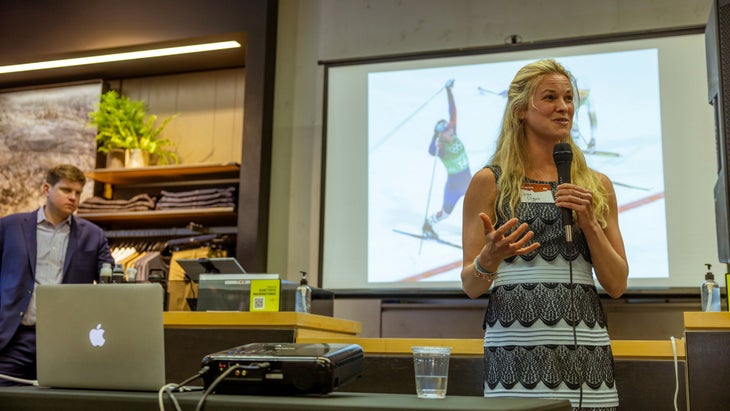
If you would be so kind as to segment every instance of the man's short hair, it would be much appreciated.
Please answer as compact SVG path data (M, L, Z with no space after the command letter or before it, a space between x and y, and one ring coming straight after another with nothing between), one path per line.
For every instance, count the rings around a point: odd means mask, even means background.
M46 182L52 186L56 185L60 180L64 179L73 182L77 182L83 185L86 183L86 178L84 173L78 168L70 164L61 164L53 167L48 170L45 179Z

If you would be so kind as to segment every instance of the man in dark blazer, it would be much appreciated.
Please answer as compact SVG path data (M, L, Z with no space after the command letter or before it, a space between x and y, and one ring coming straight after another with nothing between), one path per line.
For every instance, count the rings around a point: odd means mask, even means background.
M81 193L86 180L82 171L71 165L58 165L48 171L42 186L42 192L46 197L45 205L32 212L13 214L0 219L0 375L0 385L16 385L24 380L36 379L35 332L35 288L36 284L59 283L91 283L99 278L99 272L103 263L114 263L104 232L93 223L73 215L79 205ZM5 376L13 377L22 381L14 380Z

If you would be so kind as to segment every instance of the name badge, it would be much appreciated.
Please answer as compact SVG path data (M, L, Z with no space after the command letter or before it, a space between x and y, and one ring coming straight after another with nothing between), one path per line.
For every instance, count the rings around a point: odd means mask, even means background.
M521 187L521 201L528 203L554 203L554 199L552 193L551 186L548 184L526 183Z

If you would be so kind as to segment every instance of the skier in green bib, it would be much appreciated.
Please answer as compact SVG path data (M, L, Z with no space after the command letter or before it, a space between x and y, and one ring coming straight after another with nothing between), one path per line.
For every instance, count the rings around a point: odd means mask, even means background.
M455 80L450 78L444 86L447 92L450 118L448 122L444 119L438 121L435 126L433 136L428 151L431 156L438 156L445 167L448 174L443 193L443 204L441 209L426 218L423 225L423 236L427 238L438 238L438 234L434 230L434 225L448 217L452 212L459 199L464 196L471 179L471 175L467 153L463 144L456 134L456 108L452 90Z

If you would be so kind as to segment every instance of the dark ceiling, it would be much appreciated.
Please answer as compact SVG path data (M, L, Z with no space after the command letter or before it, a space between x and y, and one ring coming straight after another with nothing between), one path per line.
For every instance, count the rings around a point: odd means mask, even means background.
M109 80L123 78L139 77L226 68L241 67L245 66L246 42L246 33L234 33L234 34L211 37L180 40L173 42L146 44L120 49L109 49L89 51L82 53L59 55L52 55L37 57L31 61L15 61L11 64L20 64L40 61L81 57L97 54L103 54L141 50L229 40L235 40L242 44L241 48L230 49L183 55L159 57L154 58L51 69L24 72L0 74L0 89L41 85L45 84L93 79L102 79Z

